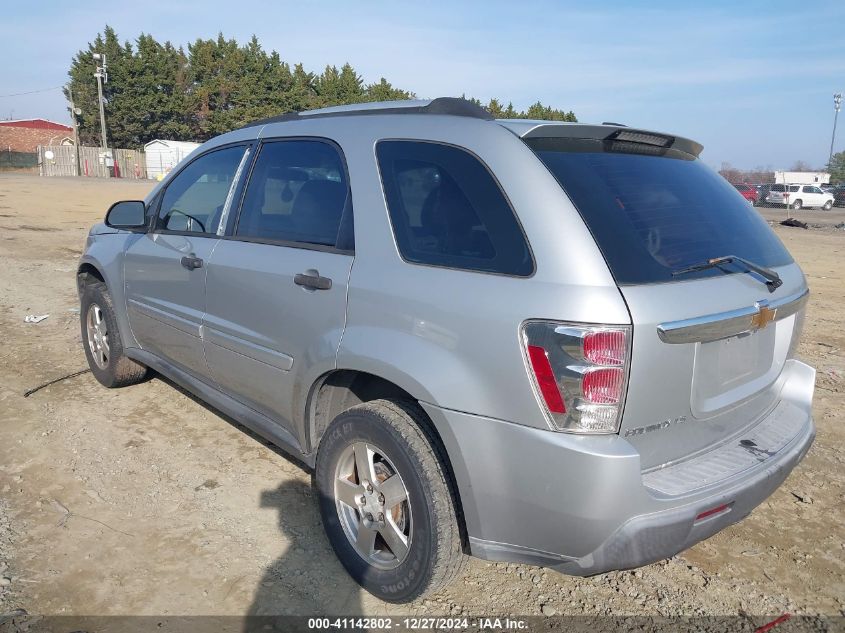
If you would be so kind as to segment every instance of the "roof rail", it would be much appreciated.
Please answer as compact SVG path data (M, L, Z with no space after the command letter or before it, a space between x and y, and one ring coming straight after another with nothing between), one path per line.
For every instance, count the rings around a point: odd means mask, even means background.
M377 115L388 114L428 114L460 116L486 120L493 120L492 115L485 109L466 99L451 97L440 97L429 100L392 101L355 104L289 113L253 121L244 125L240 129L281 122L345 116Z

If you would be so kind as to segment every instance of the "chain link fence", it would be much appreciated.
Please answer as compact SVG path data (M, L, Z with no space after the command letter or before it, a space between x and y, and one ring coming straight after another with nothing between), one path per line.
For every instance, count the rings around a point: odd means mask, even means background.
M20 152L8 150L0 151L0 171L25 169L28 170L34 170L38 165L38 154L34 152Z

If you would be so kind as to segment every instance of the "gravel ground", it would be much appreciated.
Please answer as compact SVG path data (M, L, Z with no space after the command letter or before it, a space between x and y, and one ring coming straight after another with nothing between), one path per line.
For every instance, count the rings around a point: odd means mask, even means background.
M815 417L819 429L816 444L785 485L741 523L671 559L636 570L579 579L524 565L497 564L471 559L456 584L426 600L404 606L388 605L362 592L344 573L324 537L308 473L280 452L160 378L124 390L105 390L87 373L22 398L26 388L86 367L80 341L73 273L88 229L113 199L142 197L151 184L0 175L0 389L0 575L12 581L0 587L0 612L22 607L31 613L80 615L303 614L559 614L718 615L843 614L845 551L843 444L845 389L845 231L832 229L845 213L833 211L813 230L775 228L807 273L813 294L800 354L818 369ZM23 323L24 315L50 314L38 325Z

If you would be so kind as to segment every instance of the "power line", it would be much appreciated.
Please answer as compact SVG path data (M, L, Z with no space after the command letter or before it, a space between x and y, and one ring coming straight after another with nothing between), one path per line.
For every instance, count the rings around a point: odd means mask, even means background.
M56 87L47 88L36 90L18 93L0 95L0 98L14 97L46 92L63 88L65 86L54 86Z

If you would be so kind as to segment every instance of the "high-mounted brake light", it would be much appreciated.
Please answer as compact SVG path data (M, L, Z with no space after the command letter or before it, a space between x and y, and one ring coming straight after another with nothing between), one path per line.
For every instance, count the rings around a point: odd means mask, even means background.
M614 140L649 145L660 147L667 147L671 146L674 140L672 137L649 133L627 130L619 130L611 135L609 139Z
M602 326L542 321L529 321L524 325L522 336L530 377L539 401L553 430L577 433L618 433L624 402L630 352L630 328L626 326Z

